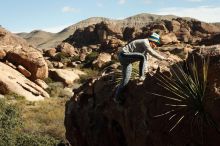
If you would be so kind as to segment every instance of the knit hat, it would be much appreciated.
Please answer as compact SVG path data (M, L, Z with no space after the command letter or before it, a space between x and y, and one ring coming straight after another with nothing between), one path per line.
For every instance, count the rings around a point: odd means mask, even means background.
M158 44L160 44L160 35L156 33L154 33L150 36L149 36L148 40L155 42Z

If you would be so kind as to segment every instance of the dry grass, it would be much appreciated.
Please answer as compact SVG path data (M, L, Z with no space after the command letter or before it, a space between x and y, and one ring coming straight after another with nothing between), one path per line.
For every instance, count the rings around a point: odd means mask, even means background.
M23 128L24 132L44 135L48 135L60 140L65 139L64 117L65 106L65 102L67 101L67 98L55 98L51 99L47 99L44 101L36 102L18 101L18 103L21 108L22 105L22 114Z

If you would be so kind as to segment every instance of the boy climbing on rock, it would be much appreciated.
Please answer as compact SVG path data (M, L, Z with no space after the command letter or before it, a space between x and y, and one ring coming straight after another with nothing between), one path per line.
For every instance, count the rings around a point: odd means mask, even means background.
M139 64L139 81L144 81L145 79L145 68L147 61L147 55L148 53L152 56L160 60L165 60L170 61L170 59L162 56L154 50L160 42L160 36L156 33L154 33L147 38L149 39L139 39L135 40L124 46L118 55L119 60L122 66L122 74L123 78L119 86L117 87L116 92L114 97L114 101L117 103L122 104L125 99L122 97L122 93L125 87L128 83L130 79L132 71L132 63L137 61L141 62Z

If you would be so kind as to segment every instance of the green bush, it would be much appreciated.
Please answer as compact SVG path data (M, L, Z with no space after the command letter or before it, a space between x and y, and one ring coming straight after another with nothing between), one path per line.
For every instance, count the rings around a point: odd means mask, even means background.
M26 99L25 98L25 97L12 92L10 92L4 96L6 97L4 98L9 99L22 100Z
M80 57L78 56L73 56L70 58L71 62L78 61L80 60Z
M69 95L65 89L64 91L64 87L63 83L59 82L52 82L54 83L50 83L47 85L50 87L46 89L47 93L52 97L68 97Z
M52 137L48 136L43 136L37 135L30 133L25 133L22 131L23 125L21 114L21 110L15 105L7 103L4 99L1 99L0 102L0 146L55 146L58 141Z
M99 53L94 51L93 52L87 55L86 58L86 62L88 63L93 61L98 57Z
M1 99L0 102L0 146L14 146L16 143L16 134L17 130L21 127L21 117L18 108L14 106L6 104L5 100Z
M48 136L35 135L33 134L34 135L26 134L20 134L22 135L18 135L17 140L16 146L57 146L55 145L59 142L53 138L52 138Z
M49 77L45 79L44 80L46 84L53 83L54 81Z
M66 63L71 61L70 56L69 58L68 54L62 52L58 52L60 53L57 53L53 59L56 61L63 62L61 63Z

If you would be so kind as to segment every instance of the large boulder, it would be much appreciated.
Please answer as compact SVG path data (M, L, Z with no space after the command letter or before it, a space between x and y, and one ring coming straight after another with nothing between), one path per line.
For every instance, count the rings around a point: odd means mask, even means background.
M74 81L78 80L80 79L80 75L84 75L85 74L81 71L74 69L75 70L65 69L50 69L50 70L49 74L52 79L56 81L60 81L64 83L65 85L70 86L68 85L73 85Z
M101 52L112 53L110 54L114 53L117 53L121 47L123 47L126 43L119 39L115 38L110 38L112 39L107 39L101 44L100 49Z
M123 39L127 41L133 40L135 37L135 27L126 27L123 32Z
M169 34L162 35L161 38L161 43L163 44L167 44L178 43L178 41L176 35L173 33L167 33Z
M45 52L46 56L51 57L55 57L57 53L57 52L56 48L51 48L47 50L45 50Z
M30 79L33 80L40 79L44 79L48 77L48 67L46 62L41 53L35 49L31 47L23 47L19 45L20 46L4 46L5 50L7 50L7 54L6 56L7 60L17 66L20 65L21 65L27 69L31 74Z
M70 57L71 56L78 56L78 51L71 45L68 43L64 42L62 43L56 47L56 50L59 52L61 52L65 54Z
M213 45L220 44L220 38L219 40L220 36L220 32L219 34L212 35L204 38L199 42L197 42L201 45L209 45L207 46Z
M103 22L95 24L96 25L91 25L82 29L82 28L77 29L74 33L73 35L72 35L64 41L74 46L78 46L81 47L86 45L90 45L102 43L106 39L110 39L113 37L115 37L121 39L123 38L122 31L122 29L116 25L118 23L113 23L103 21Z
M5 64L0 62L0 75L1 73L0 80L0 94L6 94L10 92L15 93L21 96L22 96L26 97L24 98L30 101L35 101L42 100L49 97L49 94L41 88L41 87L29 80L20 73L9 66Z
M107 53L100 53L98 56L98 58L92 62L93 66L99 68L103 67L105 64L111 61L111 55Z
M218 130L215 126L218 127L220 123L219 108L220 103L219 99L220 95L220 78L219 74L220 70L220 52L218 48L211 49L209 48L192 52L199 61L204 56L210 56L210 63L208 75L208 84L205 96L206 100L204 102L209 105L202 110L208 110L208 114L204 117L198 118L193 113L192 118L189 110L180 110L185 106L175 107L174 102L169 97L175 96L170 93L159 85L158 77L159 74L170 75L172 71L159 69L153 74L147 74L146 79L142 84L138 84L137 80L130 81L123 94L126 99L125 103L121 106L117 105L112 99L114 95L116 87L112 81L114 78L114 74L110 74L99 78L89 80L79 88L74 91L75 95L66 104L65 120L66 136L71 145L83 146L87 145L92 146L108 146L112 145L117 146L147 146L145 145L155 146L174 145L179 146L194 145L215 146L220 142ZM168 116L166 112L170 109L177 109L177 115L172 115ZM176 69L176 66L169 63L160 64L160 66ZM211 116L214 121L203 121L203 118L210 118ZM180 120L182 112L185 113L183 121ZM161 94L166 96L164 97L159 97L154 95L156 94ZM175 124L177 126L171 131L169 131ZM193 63L191 59L188 59L189 63ZM155 116L165 113L163 116ZM184 68L185 65L179 64ZM210 100L211 98L217 100ZM203 130L202 134L200 130ZM209 124L214 126L209 126Z
M181 26L180 22L176 21L178 20L173 20L171 21L165 21L166 25L166 26L170 32L171 31L174 32L174 33L179 31Z
M210 34L219 32L220 30L220 28L216 26L213 24L203 22L195 20L191 22L194 24L192 25L194 26L192 26L194 31L198 31L202 33Z

